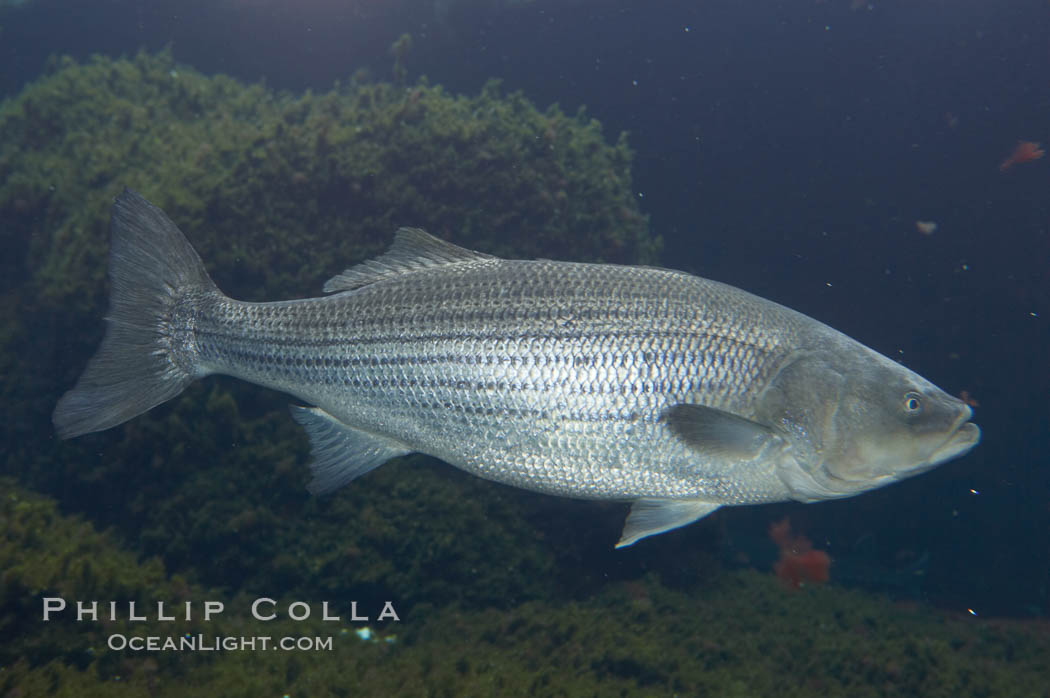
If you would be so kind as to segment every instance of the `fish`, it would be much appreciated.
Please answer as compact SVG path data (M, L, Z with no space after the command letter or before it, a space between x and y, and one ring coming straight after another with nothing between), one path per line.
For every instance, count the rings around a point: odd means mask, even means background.
M848 497L914 476L970 451L981 439L969 406L910 370L813 318L724 283L656 267L499 258L452 244L415 228L400 228L387 252L336 275L324 285L325 297L250 303L229 298L214 285L193 246L166 213L127 188L113 203L109 260L110 300L103 340L76 383L57 403L52 420L61 439L109 429L174 398L190 383L212 374L225 374L289 394L304 404L290 408L311 442L311 493L329 493L397 457L421 452L487 480L551 495L631 503L617 548L689 524L724 506L787 501L811 502Z

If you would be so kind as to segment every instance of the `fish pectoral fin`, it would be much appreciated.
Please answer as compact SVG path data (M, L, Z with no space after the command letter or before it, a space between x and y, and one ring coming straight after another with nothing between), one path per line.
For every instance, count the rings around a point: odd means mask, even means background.
M395 441L350 427L322 409L292 406L292 416L306 431L311 443L313 460L310 465L313 478L306 488L313 494L327 493L376 468L392 458L408 454L412 450Z
M714 458L737 460L751 460L758 456L766 445L778 438L770 428L748 419L719 409L693 404L678 404L667 409L663 415L673 433L691 448Z
M721 504L700 500L644 499L639 499L634 501L624 527L621 538L615 547L619 549L630 545L645 537L665 532L693 522L709 514L718 508Z
M352 290L392 276L413 272L425 268L472 261L498 259L491 255L473 251L443 240L416 228L401 227L395 234L394 242L383 255L349 268L326 282L323 290L327 293Z

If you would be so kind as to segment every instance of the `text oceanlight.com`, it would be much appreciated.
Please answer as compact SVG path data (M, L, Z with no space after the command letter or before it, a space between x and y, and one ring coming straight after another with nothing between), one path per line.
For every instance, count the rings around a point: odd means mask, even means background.
M143 636L112 634L107 639L108 648L115 651L135 651L264 651L268 650L291 651L331 651L333 647L333 637L286 636L275 638L268 636L210 636L202 634L188 634L180 636Z
M228 636L215 633L176 630L170 625L182 621L209 623L228 611L223 601L214 600L146 603L133 601L70 600L59 597L42 597L42 616L43 622L52 622L60 618L68 621L106 624L110 622L127 621L142 630L110 633L106 640L107 647L114 651L146 652L185 651L331 651L334 647L334 637L319 635L258 635ZM347 635L371 642L395 642L395 635L380 636L364 624L352 630L345 626L350 623L361 624L372 622L398 622L400 618L391 601L366 605L355 601L310 603L302 601L279 602L269 597L259 597L243 607L237 602L238 616L265 624L281 619L300 622L309 620L343 624L337 635ZM165 635L162 628L173 631Z

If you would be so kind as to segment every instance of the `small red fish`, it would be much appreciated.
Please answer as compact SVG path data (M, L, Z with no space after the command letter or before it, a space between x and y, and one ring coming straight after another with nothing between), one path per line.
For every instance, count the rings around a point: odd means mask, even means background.
M1027 141L1019 141L1014 150L999 166L1000 171L1004 172L1014 166L1012 165L1033 161L1041 158L1045 155L1045 151L1041 149L1039 142Z

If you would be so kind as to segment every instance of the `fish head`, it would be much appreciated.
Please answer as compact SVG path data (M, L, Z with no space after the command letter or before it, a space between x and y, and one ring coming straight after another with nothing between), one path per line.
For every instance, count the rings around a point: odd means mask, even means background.
M980 440L980 429L971 420L971 408L912 371L849 339L830 350L804 353L790 361L773 380L764 396L765 420L781 430L793 444L793 457L783 461L777 472L797 500L810 501L849 496L923 473L972 449Z

